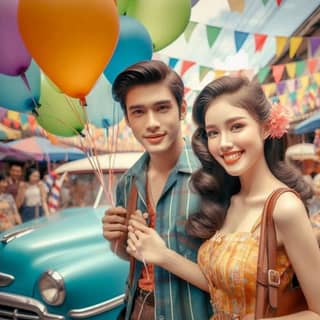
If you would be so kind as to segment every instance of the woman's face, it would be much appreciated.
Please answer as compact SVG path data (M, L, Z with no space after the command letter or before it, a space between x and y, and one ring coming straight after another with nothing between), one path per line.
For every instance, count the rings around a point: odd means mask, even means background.
M2 180L0 180L0 193L2 193L6 192L8 186L8 182L4 179Z
M35 171L31 173L29 177L29 181L31 184L35 184L35 183L39 182L40 178L40 173L37 171Z
M259 161L264 158L264 140L267 135L265 127L257 122L245 109L231 105L226 97L220 97L212 102L208 108L205 117L205 124L208 140L208 148L210 153L221 166L225 169L227 173L233 176L240 176L248 172Z

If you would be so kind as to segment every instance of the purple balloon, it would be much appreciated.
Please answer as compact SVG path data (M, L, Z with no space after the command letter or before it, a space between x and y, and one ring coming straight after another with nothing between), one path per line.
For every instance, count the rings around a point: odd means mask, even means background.
M18 5L18 0L1 0L0 3L0 72L10 76L16 76L21 74L25 72L28 68L31 62L31 57L24 44L21 37L18 27L17 15Z
M191 0L191 7L192 7L200 0Z

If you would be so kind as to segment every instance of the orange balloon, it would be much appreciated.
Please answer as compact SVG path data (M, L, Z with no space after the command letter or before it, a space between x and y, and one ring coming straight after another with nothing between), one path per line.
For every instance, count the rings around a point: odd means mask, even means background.
M20 0L18 10L18 21L21 35L29 52L47 76L67 95L77 98L84 98L91 89L105 68L111 58L119 37L119 18L115 4L113 0Z

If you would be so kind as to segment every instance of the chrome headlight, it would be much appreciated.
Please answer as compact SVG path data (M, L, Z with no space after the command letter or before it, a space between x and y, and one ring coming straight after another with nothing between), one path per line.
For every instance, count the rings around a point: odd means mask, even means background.
M45 302L51 305L59 305L63 303L66 295L66 291L65 290L63 277L57 272L50 270L48 271L43 273L39 281L39 290L42 297Z

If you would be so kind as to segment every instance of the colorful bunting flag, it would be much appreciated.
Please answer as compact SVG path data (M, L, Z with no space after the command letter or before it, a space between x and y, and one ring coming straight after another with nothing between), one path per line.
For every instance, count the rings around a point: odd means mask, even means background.
M199 81L201 82L210 71L212 71L212 68L207 67L205 66L201 66L200 64L199 69Z
M236 48L236 52L238 52L241 48L247 38L249 34L248 32L236 31L234 31L235 43Z
M276 0L277 5L280 6L282 2L282 0Z
M197 23L193 21L189 21L189 22L184 32L184 35L187 42L189 42L191 36L194 30L197 25Z
M288 75L291 79L295 77L296 69L296 63L294 62L290 63L289 63L285 65L286 67L286 71Z
M306 64L304 60L303 60L296 62L296 77L301 77L305 70L305 66Z
M195 66L195 61L190 61L184 60L183 62L182 60L182 65L180 75L183 76L189 68L190 69L194 64Z
M221 27L211 26L207 25L206 27L207 37L208 43L210 48L211 48L219 35L221 30Z
M228 3L231 11L234 11L242 13L244 10L244 0L228 0Z
M173 69L174 69L179 60L180 59L174 58L170 58L169 61L169 66Z
M311 37L309 43L311 52L311 56L314 56L316 53L320 45L320 37Z
M272 67L272 71L275 82L278 83L281 79L284 71L285 65L283 64L279 64L281 65L273 65Z
M269 0L262 0L263 4L266 5L267 4Z
M294 57L303 40L303 37L291 37L290 40L289 57L292 58Z
M312 59L308 59L307 62L308 66L308 70L310 73L314 73L314 72L316 69L318 61L318 59L314 58Z
M255 44L255 48L256 52L261 51L267 38L267 35L265 34L254 34Z
M275 37L276 41L276 56L279 57L283 51L285 46L288 39L288 37L281 36L277 36Z
M258 79L259 83L263 83L268 75L270 71L270 67L268 66L264 66L266 67L261 68L258 73Z

